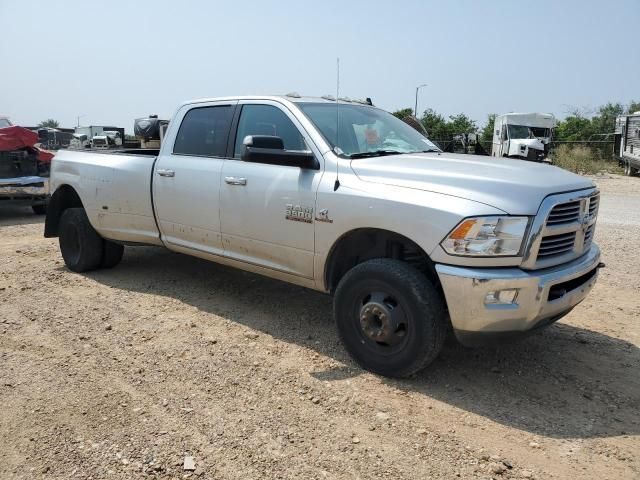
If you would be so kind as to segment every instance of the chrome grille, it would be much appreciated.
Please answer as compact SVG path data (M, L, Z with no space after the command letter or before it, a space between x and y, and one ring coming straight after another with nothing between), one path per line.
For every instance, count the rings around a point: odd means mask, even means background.
M564 234L547 236L542 239L538 252L538 259L551 257L565 254L572 251L574 247L576 238L576 232L570 232Z
M585 247L589 246L592 242L595 228L595 224L589 226L585 232L584 243Z
M580 216L581 205L581 201L576 201L572 202L564 203L554 207L550 213L547 220L546 225L560 225L574 222L578 220Z
M589 208L589 212L590 216L592 216L596 215L598 209L599 203L599 194L596 194L590 197Z
M546 268L570 261L583 255L592 244L599 203L599 192L594 189L573 192L549 196L543 202L531 227L530 242L526 250L522 266L526 269L535 269Z

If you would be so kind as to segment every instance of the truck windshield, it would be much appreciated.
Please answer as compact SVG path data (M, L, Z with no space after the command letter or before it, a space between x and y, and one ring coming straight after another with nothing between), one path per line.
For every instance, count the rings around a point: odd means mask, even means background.
M547 138L551 136L550 130L549 128L539 127L530 127L532 133L535 137L542 138Z
M507 125L510 140L511 139L526 139L531 138L531 132L528 126L518 125Z
M5 128L11 126L10 122L6 119L2 118L0 118L0 128Z
M440 152L439 148L427 138L399 119L387 112L377 108L363 105L324 103L313 103L299 102L298 106L318 129L327 141L340 156L352 158L433 151Z

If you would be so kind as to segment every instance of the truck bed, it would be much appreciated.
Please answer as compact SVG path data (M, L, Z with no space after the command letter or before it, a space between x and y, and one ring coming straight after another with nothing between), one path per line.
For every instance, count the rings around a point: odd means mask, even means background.
M52 163L52 178L51 191L55 192L61 185L68 185L74 188L82 199L84 207L93 225L102 236L109 239L143 243L160 244L159 235L154 215L151 192L152 170L158 151L153 149L137 150L120 149L111 151L85 151L59 150Z

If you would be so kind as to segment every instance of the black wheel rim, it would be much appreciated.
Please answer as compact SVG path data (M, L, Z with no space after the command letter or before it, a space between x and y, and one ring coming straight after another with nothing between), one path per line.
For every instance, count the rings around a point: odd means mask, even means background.
M409 315L399 295L382 285L371 285L367 288L363 288L355 298L353 313L353 325L358 334L359 343L372 353L385 356L395 355L405 348L410 336L412 328Z

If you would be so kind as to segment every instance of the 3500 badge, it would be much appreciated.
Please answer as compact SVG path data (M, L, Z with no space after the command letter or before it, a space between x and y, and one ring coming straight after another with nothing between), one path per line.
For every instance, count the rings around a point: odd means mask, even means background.
M307 223L313 223L313 207L308 207L297 205L290 204L286 204L285 218L288 220L297 221Z

